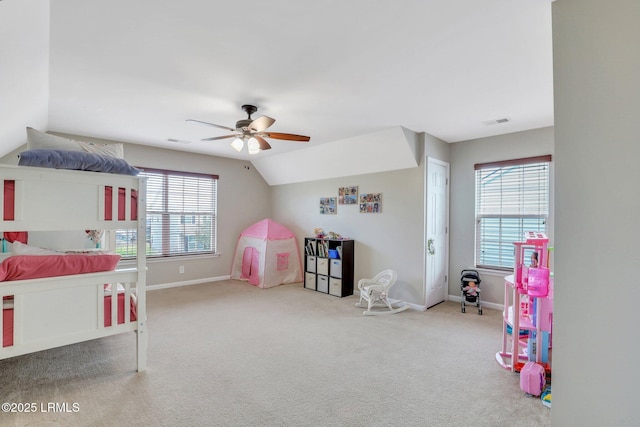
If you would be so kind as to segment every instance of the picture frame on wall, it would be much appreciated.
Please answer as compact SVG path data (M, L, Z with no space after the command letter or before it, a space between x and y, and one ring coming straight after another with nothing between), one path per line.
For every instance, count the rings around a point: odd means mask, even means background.
M360 213L382 213L382 193L365 193L359 195L359 209Z
M320 198L320 214L337 214L336 198L334 197L324 197Z
M338 204L357 204L358 194L358 186L351 186L349 187L340 187L338 190Z

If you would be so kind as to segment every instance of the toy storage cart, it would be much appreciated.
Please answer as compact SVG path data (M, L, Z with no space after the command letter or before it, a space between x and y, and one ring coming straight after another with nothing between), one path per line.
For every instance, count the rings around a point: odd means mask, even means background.
M548 350L552 324L553 301L552 296L553 282L548 273L548 238L542 233L525 233L525 242L514 242L515 250L515 257L514 274L505 277L502 348L496 355L496 360L503 368L518 372L527 361L534 361L541 364L547 364ZM535 251L538 255L537 267L525 267L525 255Z

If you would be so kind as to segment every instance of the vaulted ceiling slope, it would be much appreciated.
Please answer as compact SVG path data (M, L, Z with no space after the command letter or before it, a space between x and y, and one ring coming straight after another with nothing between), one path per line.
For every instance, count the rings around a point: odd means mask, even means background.
M0 50L15 45L31 48L31 34L23 29L33 16L24 11L45 9L50 15L50 28L47 93L47 130L263 162L267 158L399 127L419 133L425 132L447 143L553 125L551 14L551 0L404 0L371 2L362 0L304 2L296 0L242 1L187 0L175 2L113 0L97 2L82 1L0 0L0 14L12 12L13 16L1 18L9 37L0 38ZM254 118L265 114L277 120L269 130L312 136L309 143L268 140L273 148L253 156L233 150L227 140L204 142L200 139L224 134L225 130L185 121L190 118L232 127L246 116L240 106L251 103L259 108ZM29 87L24 82L12 95L17 97ZM26 67L11 63L15 75Z
M420 161L419 156L423 153L419 145L422 140L421 136L410 130L399 127L394 127L369 134L313 146L306 149L283 153L275 156L254 159L253 164L269 185L276 185L325 179L332 177L354 176L363 174L404 169L418 166Z

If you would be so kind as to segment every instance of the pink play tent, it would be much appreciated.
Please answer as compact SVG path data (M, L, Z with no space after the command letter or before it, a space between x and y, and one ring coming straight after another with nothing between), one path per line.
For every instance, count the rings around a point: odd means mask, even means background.
M299 251L295 236L291 231L284 226L270 219L265 219L250 226L240 234L232 265L231 274L232 279L247 280L251 284L261 288L267 288L287 283L302 282L302 270Z

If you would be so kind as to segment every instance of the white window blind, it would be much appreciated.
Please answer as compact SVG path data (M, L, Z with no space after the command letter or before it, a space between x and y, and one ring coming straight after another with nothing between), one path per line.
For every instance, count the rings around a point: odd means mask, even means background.
M476 267L508 270L514 267L514 241L522 241L525 231L535 231L546 232L546 226L549 213L549 164L552 156L537 157L476 165Z
M146 240L148 257L161 257L194 254L216 253L217 176L162 170L144 169L143 175L147 177L147 215ZM116 232L116 251L125 256L135 255L135 242L137 238L135 230L124 230Z

